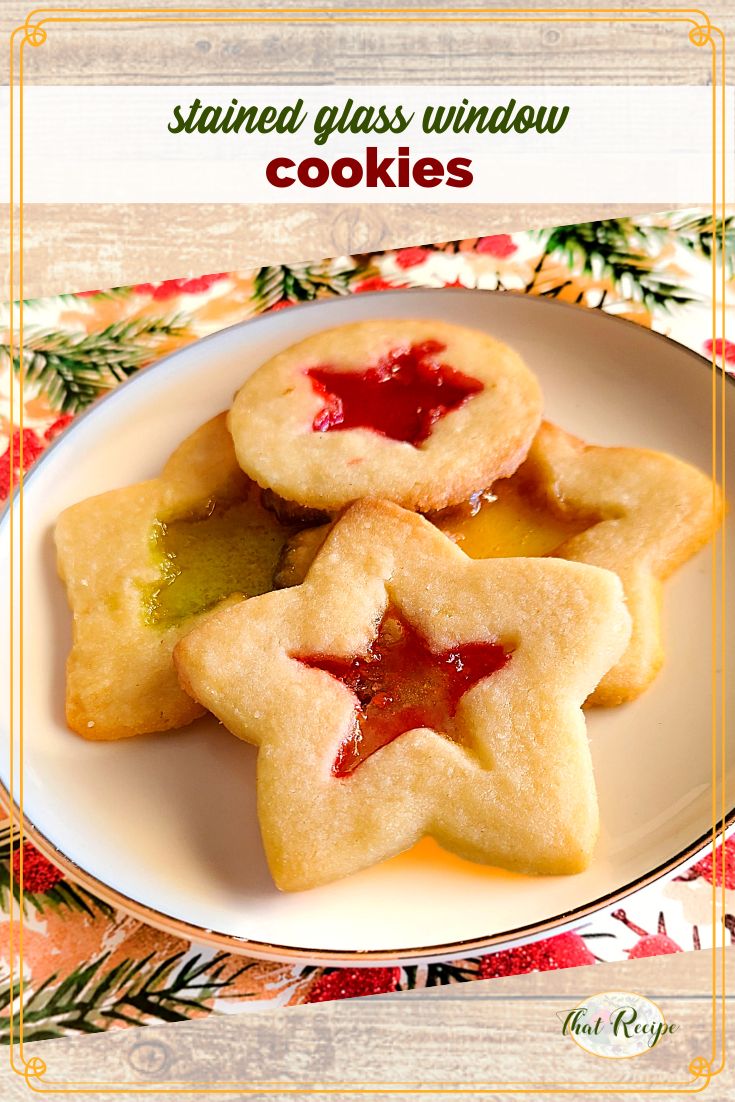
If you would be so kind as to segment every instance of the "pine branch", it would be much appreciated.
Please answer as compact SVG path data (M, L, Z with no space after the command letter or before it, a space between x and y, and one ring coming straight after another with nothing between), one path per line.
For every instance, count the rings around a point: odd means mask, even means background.
M672 219L670 226L680 244L695 255L710 261L713 255L713 241L716 241L716 251L720 262L724 264L726 274L729 279L735 274L735 216L729 216L723 220L718 218L713 221L711 216L683 214ZM723 251L723 235L724 237L724 254Z
M45 306L49 303L49 297L33 297L23 299L22 301L24 308L34 309ZM75 297L73 293L68 292L53 296L54 300L61 304L70 305L75 302ZM15 302L10 305L17 307L19 302Z
M281 302L297 302L310 301L321 295L343 295L347 293L350 282L359 269L349 264L336 266L334 261L319 265L272 266L259 268L255 276L253 298L260 310L264 311Z
M53 408L63 412L76 413L100 395L128 377L140 367L154 359L163 341L173 337L183 337L187 331L183 318L175 317L170 319L146 318L117 322L96 333L85 333L27 329L22 353L6 344L0 343L0 356L11 358L16 371L24 370L26 381L40 384Z
M129 285L123 285L115 287L96 290L88 290L80 297L93 297L97 300L111 301L129 297L133 291L133 287ZM78 303L81 292L73 292L71 298Z
M185 950L154 964L154 953L138 961L127 958L111 969L105 969L109 952L76 969L60 982L56 973L34 991L26 985L23 995L23 1034L26 1042L63 1036L71 1032L93 1033L104 1031L113 1020L136 1026L149 1019L166 1022L183 1021L193 1016L212 1012L207 1002L232 984L250 965L245 965L223 980L222 973L230 958L223 952L203 961L199 955L187 960ZM20 1023L19 988L6 983L0 989L0 1011L13 1006L13 1021L17 1035ZM0 1042L8 1043L10 1028L9 1015L1 1017Z
M560 258L571 272L611 281L622 298L641 303L648 308L670 309L698 300L696 295L675 283L662 272L656 270L655 248L660 245L667 232L665 227L637 224L627 217L558 227L540 232L544 248L526 290L533 290L549 257ZM556 297L564 287L557 285L543 292L547 296Z
M52 301L61 305L70 306L79 305L80 298L93 297L98 301L107 300L115 300L130 296L132 289L130 285L97 290L89 290L82 292L67 292L52 296L23 298L22 302L23 307L31 310L46 306ZM21 300L16 300L8 306L17 309Z
M24 890L22 894L23 913L27 915L29 907L41 915L48 911L59 912L65 910L81 911L92 917L101 914L112 919L117 915L113 907L89 893L86 889L65 881L60 881L46 891L41 893ZM16 841L12 836L9 825L5 824L0 829L0 908L7 913L10 909L10 889L11 885L10 868ZM21 906L21 895L19 879L16 875L12 883L13 897L17 904Z

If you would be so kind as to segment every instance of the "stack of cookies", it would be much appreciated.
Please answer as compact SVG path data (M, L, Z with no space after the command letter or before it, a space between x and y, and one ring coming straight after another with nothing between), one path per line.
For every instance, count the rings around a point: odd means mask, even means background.
M62 513L56 531L59 567L74 617L74 640L67 668L66 715L71 730L91 739L113 739L181 727L209 710L236 736L258 746L258 813L269 867L279 888L296 891L334 880L407 849L426 834L467 859L533 874L570 874L590 862L598 829L598 811L583 705L620 705L644 692L663 662L660 615L662 581L707 541L723 512L719 491L702 472L668 455L643 449L592 447L543 419L539 382L512 349L485 334L436 320L404 319L351 324L313 335L257 368L236 395L231 410L206 423L179 446L157 479L86 500Z

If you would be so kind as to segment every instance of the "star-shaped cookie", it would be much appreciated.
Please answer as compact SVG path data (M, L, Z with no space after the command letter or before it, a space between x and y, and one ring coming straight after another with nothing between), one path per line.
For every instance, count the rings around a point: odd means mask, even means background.
M180 688L171 658L175 642L199 619L207 616L220 600L237 600L271 588L272 573L285 539L294 532L260 504L260 491L239 469L226 425L224 413L198 428L172 455L159 478L87 499L62 512L55 531L59 569L74 616L72 649L67 662L66 717L71 729L90 739L113 739L182 726L205 711Z
M525 462L510 482L516 483L555 514L576 521L584 530L559 544L553 555L614 570L623 582L633 626L630 642L623 656L603 678L590 699L589 704L616 705L639 696L653 680L663 663L661 614L662 582L707 542L722 517L724 502L718 487L702 471L666 453L644 449L590 445L548 422L542 424Z
M724 502L718 487L700 470L668 454L640 448L591 446L549 422L542 423L525 462L512 477L500 481L471 505L431 515L432 522L475 558L547 555L583 562L614 570L622 579L633 623L632 638L622 658L607 672L587 703L592 705L614 706L638 697L649 685L662 665L664 655L661 620L662 582L706 543L722 517ZM275 577L279 586L299 584L329 529L326 525L298 532L287 544Z
M426 834L468 859L538 874L575 873L588 864L597 834L598 812L582 703L627 645L631 626L618 577L607 570L557 559L471 559L424 518L385 501L364 500L353 505L333 527L301 585L265 594L214 613L177 643L174 656L183 687L239 737L258 745L258 811L267 858L276 884L286 890L304 889L337 879L404 850Z

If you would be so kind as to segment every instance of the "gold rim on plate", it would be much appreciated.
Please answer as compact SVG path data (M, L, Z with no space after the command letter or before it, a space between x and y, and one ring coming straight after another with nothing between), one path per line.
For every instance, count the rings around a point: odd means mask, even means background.
M579 920L617 902L675 871L699 855L712 850L712 839L735 823L735 807L687 846L665 861L616 889L584 904L541 921L483 936L427 946L389 950L335 950L316 948L302 948L252 940L210 929L176 918L128 896L88 873L44 835L13 800L13 820L22 823L22 833L46 857L66 873L71 880L105 902L162 931L182 939L261 959L332 964L403 963L470 956L529 940L552 931L561 932ZM96 401L73 421L69 428L46 449L24 478L25 486L60 443L65 443L78 424L95 413L122 390L137 383L141 377L161 367L192 346L216 339L223 333L268 320L270 315L266 313L217 331L167 355L125 381ZM405 296L415 292L483 295L513 295L549 307L590 313L589 308L518 292L457 288L425 288L418 287L391 291L376 291L363 294L360 298ZM723 371L727 381L735 386L735 379L688 347L657 331L641 328L640 333L671 345L709 371ZM353 296L347 295L342 299L318 300L293 306L290 311L316 308L325 303L350 302ZM630 321L598 310L595 316L608 322L630 326ZM11 807L10 793L0 777L0 802L8 811ZM0 532L5 523L11 503L19 494L17 488L0 515Z

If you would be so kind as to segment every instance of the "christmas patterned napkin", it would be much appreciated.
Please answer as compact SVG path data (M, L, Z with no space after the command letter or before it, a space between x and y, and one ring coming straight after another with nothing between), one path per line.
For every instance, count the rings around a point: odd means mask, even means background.
M656 330L735 370L735 342L711 339L711 219L704 211L689 211L638 220L623 218L514 234L502 234L296 265L182 278L26 301L23 361L11 356L7 333L11 306L0 312L0 498L7 499L22 465L28 469L48 445L90 402L170 351L241 320L315 298L397 288L450 286L512 291L549 297L610 313ZM248 1009L264 999L283 1006L698 949L713 944L712 883L725 885L725 926L735 940L735 837L713 861L710 854L671 880L636 892L619 905L586 918L573 931L471 959L409 967L320 968L256 961L171 937L117 911L69 881L26 841L24 845L24 1040L29 1041L152 1022L167 1022ZM14 870L16 899L20 855L6 823L0 834L0 1035L8 1042L11 1014L19 1019L19 999L9 980L10 869ZM735 311L735 218L726 220L727 311ZM11 391L19 410L18 377L24 371L23 430L9 420Z

